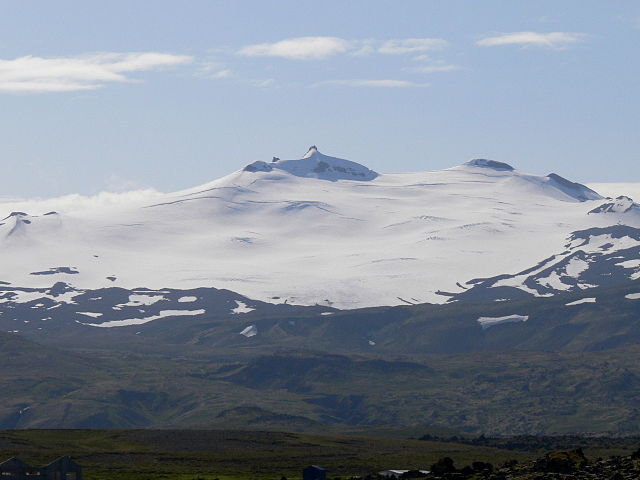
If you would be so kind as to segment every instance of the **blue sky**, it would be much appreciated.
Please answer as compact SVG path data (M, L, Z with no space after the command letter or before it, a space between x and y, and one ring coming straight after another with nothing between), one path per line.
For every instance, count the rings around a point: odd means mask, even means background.
M0 196L33 197L151 187L167 192L196 185L224 175L252 161L299 157L314 143L325 153L357 161L381 172L428 170L450 167L475 157L495 158L537 175L555 172L577 181L640 181L640 59L640 3L635 1L431 1L427 0L259 1L63 1L0 0L0 161L4 174Z

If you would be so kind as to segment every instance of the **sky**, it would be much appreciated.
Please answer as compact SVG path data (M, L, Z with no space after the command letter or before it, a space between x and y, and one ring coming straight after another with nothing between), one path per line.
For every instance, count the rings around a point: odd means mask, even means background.
M578 182L640 182L640 2L583 0L519 2L508 0L323 0L255 0L163 1L31 0L0 0L0 197L25 198L149 189L174 191L211 181L257 160L300 158L313 143L324 153L362 163L379 172L433 170L454 166L473 158L492 158L533 174L557 173Z

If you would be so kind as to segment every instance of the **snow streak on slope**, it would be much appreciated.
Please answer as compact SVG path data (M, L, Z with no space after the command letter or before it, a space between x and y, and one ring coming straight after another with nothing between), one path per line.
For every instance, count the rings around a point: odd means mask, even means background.
M313 146L302 159L255 162L225 177L196 188L168 194L149 192L96 208L74 208L57 202L56 214L49 211L53 203L0 203L4 219L0 223L0 280L21 287L49 288L56 282L67 282L77 288L94 289L109 287L162 289L225 288L262 301L331 305L343 308L402 303L442 302L450 298L440 293L463 294L475 284L465 284L470 280L524 271L546 258L562 253L573 232L624 223L640 228L640 218L616 211L587 214L605 202L595 191L552 174L544 177L525 174L506 164L489 160L476 160L446 170L396 174L379 174L359 164L324 155ZM547 285L542 293L521 283L524 291L542 295L563 283L551 272L539 282ZM577 257L565 269L575 276L588 269L589 260Z

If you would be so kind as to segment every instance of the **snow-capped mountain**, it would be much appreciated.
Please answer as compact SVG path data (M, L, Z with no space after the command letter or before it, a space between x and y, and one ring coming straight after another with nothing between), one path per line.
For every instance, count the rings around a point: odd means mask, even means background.
M207 314L179 303L180 291L204 288L227 289L257 301L309 305L317 304L341 308L474 299L500 300L525 295L547 295L640 276L640 209L630 198L607 199L587 187L553 174L539 176L523 173L500 161L477 159L445 170L390 174L377 173L358 163L325 155L313 147L300 159L256 161L225 177L185 191L127 197L127 201L100 202L75 208L73 202L28 202L0 202L0 308L13 305L63 284L67 305L95 290L113 287L130 291L170 291L176 302L162 307L169 312L188 310L194 315ZM119 321L121 314L87 323Z

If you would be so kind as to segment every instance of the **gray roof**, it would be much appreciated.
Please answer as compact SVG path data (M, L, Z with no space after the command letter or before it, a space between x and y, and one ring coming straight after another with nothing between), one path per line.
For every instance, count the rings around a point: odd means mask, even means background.
M27 469L32 468L24 462L15 457L13 457L6 460L0 464L0 470L5 470Z

